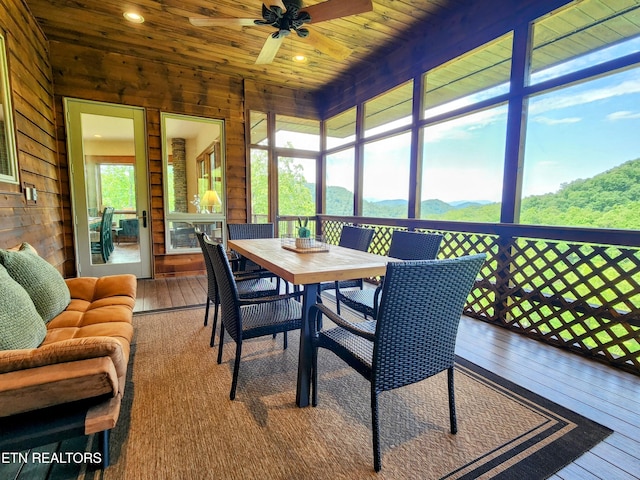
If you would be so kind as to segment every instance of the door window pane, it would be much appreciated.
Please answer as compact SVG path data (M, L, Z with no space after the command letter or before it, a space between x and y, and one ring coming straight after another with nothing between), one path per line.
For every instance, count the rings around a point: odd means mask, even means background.
M505 147L507 112L507 106L499 106L424 128L424 139L421 205L421 218L445 220L482 222L498 222L500 218Z
M326 213L330 215L343 215L350 216L354 214L354 197L355 157L355 150L352 148L326 156Z
M425 76L424 104L423 118L429 118L477 103L509 92L513 33L504 36L467 53L428 72Z
M616 1L604 2L600 0L582 0L564 7L534 23L532 53L530 65L531 78L530 83L534 84L611 60L633 53L640 52L640 4L636 1Z
M527 123L520 222L530 224L635 229L640 229L640 143L637 133L640 129L640 67L630 70L537 96L529 100L529 118Z
M18 183L16 146L14 140L13 113L11 105L11 92L9 86L9 76L4 39L0 34L0 181L11 183Z
M320 151L320 122L317 120L313 120L287 116L283 115L276 115L276 147L292 148L304 150Z
M316 212L315 203L316 193L316 159L303 158L279 157L278 162L278 213L282 216L313 216Z
M408 209L410 157L410 132L402 134L365 144L364 151L363 180L363 215L390 218L408 218Z

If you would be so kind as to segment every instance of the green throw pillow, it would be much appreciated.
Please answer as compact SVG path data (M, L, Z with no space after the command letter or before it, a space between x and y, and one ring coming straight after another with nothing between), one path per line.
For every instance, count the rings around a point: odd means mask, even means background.
M27 291L37 311L46 323L65 310L70 302L70 292L61 274L50 264L33 251L29 244L23 243L19 251L0 250L0 264L4 265L9 275Z
M29 295L21 285L11 278L6 269L0 265L0 350L22 349L35 348L41 344L46 335L46 326L36 309Z

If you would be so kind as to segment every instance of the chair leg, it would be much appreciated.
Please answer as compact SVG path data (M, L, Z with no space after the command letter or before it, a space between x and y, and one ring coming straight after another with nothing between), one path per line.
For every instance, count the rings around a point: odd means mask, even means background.
M312 400L312 406L316 407L318 402L317 395L317 384L318 380L317 371L317 364L318 348L315 344L312 349L312 374L311 378Z
M453 366L448 369L448 386L450 418L450 425L452 434L457 434L457 422L455 402L454 385L454 368Z
M341 310L339 296L339 283L337 280L335 283L335 289L336 295L335 293L336 303L336 311L338 315L341 315Z
M379 436L379 429L378 406L378 395L374 388L372 383L371 390L371 404L372 426L373 447L374 461L374 468L377 473L381 470L381 456Z
M102 456L102 460L101 467L104 469L109 466L110 461L109 454L109 440L110 430L105 430L100 432L100 436L99 440L100 444L100 448Z
M210 347L213 347L215 343L215 334L217 326L218 315L219 309L219 304L215 303L214 313L214 317L212 329L212 334L210 342Z
M217 362L219 364L221 364L223 348L224 338L224 334L225 328L224 330L224 325L221 325L220 337L219 344L219 348Z
M237 385L241 354L242 342L238 341L236 348L236 354L234 363L234 367L232 384L230 394L230 400L234 400L236 395L236 391Z
M288 346L288 340L287 331L284 331L283 333L284 337L283 344L283 349L286 350Z
M210 300L209 296L207 296L204 321L204 326L207 326L208 322L209 309L210 305Z

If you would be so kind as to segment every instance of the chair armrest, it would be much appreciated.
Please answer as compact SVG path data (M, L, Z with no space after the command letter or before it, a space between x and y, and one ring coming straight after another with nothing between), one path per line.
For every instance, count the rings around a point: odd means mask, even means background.
M375 341L375 332L359 327L357 322L349 322L349 321L338 315L323 304L315 304L310 311L310 315L314 315L316 319L316 324L318 321L318 315L326 315L332 322L341 327L358 336L371 341ZM367 326L372 323L367 322Z
M378 315L379 302L379 298L381 294L382 290L383 283L380 283L376 289L374 295L373 309L374 313L374 319L377 319Z
M240 299L239 303L241 306L258 304L279 301L288 299L293 298L297 298L301 297L304 293L303 291L294 292L285 294L271 296L251 298L249 299Z

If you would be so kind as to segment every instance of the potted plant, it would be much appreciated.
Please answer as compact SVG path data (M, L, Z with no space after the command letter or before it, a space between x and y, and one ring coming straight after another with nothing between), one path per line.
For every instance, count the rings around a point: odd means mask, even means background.
M298 229L298 235L296 239L296 248L310 248L312 245L311 232L308 226L308 218L303 219L299 217L298 222L297 231Z

